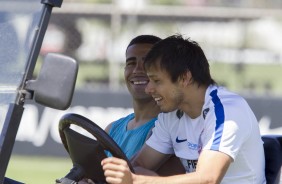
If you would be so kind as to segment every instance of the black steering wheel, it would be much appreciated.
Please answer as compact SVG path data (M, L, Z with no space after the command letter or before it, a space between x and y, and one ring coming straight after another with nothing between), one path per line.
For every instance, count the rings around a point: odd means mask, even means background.
M134 172L133 168L130 163L126 156L120 148L112 138L100 127L90 120L80 115L71 113L65 115L60 119L59 124L59 132L61 140L73 163L73 167L67 175L63 178L55 181L58 183L70 183L73 181L77 182L84 178L88 178L97 183L106 183L104 173L101 164L102 159L107 157L104 151L108 151L114 156L125 160L130 168L132 172ZM77 132L70 128L72 124L76 125L82 128L94 136L97 139L95 140L89 137L83 135Z

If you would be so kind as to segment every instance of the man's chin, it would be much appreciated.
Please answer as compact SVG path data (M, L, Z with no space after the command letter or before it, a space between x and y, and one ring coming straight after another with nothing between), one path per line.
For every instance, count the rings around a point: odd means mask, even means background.
M160 111L166 113L171 112L176 110L176 108L167 108L163 106L159 106L159 108L162 110Z
M162 112L166 113L169 112L171 111L169 111L165 108L161 106L159 106L159 107L161 111Z

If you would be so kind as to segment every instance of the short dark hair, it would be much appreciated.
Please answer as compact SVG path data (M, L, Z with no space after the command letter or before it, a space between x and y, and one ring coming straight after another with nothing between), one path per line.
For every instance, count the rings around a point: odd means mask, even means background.
M206 85L215 84L215 81L211 77L209 68L209 64L203 51L197 42L190 40L190 38L186 39L181 36L182 35L176 34L178 35L173 35L166 38L156 43L148 53L145 59L144 64L146 70L152 66L157 66L159 63L161 68L167 71L171 78L171 82L176 82L179 77L183 75L188 71L190 71L192 75L192 79L200 85Z
M161 39L162 41L162 39L156 36L152 35L140 35L136 37L131 40L127 47L126 52L129 46L130 47L131 45L138 44L154 44L160 41Z

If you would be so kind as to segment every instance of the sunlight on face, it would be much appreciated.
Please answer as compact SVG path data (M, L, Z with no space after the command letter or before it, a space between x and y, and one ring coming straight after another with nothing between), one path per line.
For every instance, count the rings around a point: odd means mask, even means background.
M183 101L183 94L177 80L174 84L171 80L171 76L165 70L160 68L159 64L157 65L152 66L149 68L147 68L147 74L150 80L146 88L146 93L150 94L153 97L157 104L163 112L168 112L176 110L180 106L182 101Z

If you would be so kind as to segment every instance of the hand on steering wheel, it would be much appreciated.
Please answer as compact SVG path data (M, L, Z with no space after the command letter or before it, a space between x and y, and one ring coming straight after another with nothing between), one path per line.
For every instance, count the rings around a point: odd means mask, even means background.
M71 113L65 115L60 119L59 126L59 133L63 144L65 148L69 154L71 159L73 163L73 167L69 173L62 179L75 181L77 182L84 178L88 178L97 183L106 183L104 174L103 170L101 166L101 161L107 157L105 153L106 150L110 152L115 157L121 158L126 161L132 172L134 172L133 168L130 163L126 156L120 148L112 138L102 129L92 121L80 115ZM82 128L94 136L97 140L92 139L81 134L77 132L70 128L72 124L76 125Z

